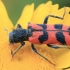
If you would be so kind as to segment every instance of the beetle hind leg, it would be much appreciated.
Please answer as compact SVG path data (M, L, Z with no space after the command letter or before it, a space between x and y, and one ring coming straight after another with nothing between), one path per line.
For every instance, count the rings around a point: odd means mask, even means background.
M64 12L63 17L52 15L50 15L46 16L43 23L46 24L47 24L49 16L50 17L54 17L55 18L62 19L63 21L66 11L66 7L64 7Z

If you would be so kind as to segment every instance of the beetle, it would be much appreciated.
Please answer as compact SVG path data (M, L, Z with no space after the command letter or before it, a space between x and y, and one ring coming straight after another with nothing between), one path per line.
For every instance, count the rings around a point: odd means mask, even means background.
M21 43L21 45L17 48L18 49L14 51L14 54L12 50L11 51L12 56L14 56L21 47L25 45L25 42L23 41L27 41L31 42L31 46L33 51L45 59L49 62L54 65L54 63L53 63L48 59L39 53L34 46L34 44L45 44L52 48L55 48L56 49L61 47L54 45L51 44L57 44L70 45L69 40L70 42L70 39L68 39L70 36L70 27L68 26L63 25L61 24L57 24L51 25L47 24L49 16L50 17L52 17L60 19L64 19L65 14L66 10L65 12L65 6L64 8L64 12L63 17L56 16L52 15L48 15L44 20L43 24L31 24L29 21L28 25L28 29L21 28L23 27L19 24L18 24L16 29L15 29L11 32L9 34L9 42L13 44L14 43Z

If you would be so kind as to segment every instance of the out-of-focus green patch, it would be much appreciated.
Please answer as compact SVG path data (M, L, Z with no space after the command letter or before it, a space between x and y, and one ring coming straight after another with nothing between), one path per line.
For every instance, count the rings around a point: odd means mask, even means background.
M18 20L23 9L25 5L33 3L35 3L35 9L39 4L44 3L45 3L50 0L2 0L5 5L10 18L12 20L13 24L16 24L17 20ZM54 4L58 3L60 7L66 6L70 6L69 2L70 4L70 0L51 0L53 4Z

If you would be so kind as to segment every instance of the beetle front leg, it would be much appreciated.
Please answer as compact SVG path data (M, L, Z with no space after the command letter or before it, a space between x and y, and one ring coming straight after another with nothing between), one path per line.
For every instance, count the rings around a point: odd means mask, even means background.
M43 55L38 52L34 46L34 44L31 44L32 50L40 56L46 60L50 63L54 65L55 65L55 64L51 62L48 58L44 57Z
M12 58L21 48L21 47L25 45L25 42L21 42L21 45L13 52L11 49Z

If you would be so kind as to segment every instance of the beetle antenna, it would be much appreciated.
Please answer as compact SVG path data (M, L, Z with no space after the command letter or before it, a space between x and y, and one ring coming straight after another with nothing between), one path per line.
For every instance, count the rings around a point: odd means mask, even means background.
M7 32L7 35L9 35L8 29L6 28L3 29Z

